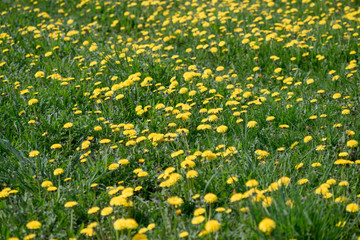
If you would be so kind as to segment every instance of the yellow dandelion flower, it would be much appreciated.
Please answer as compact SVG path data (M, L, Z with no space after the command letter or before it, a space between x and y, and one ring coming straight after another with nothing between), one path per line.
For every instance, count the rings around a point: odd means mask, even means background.
M312 136L306 136L303 141L305 142L303 143L308 143L309 142L313 139Z
M201 215L199 216L194 217L191 221L192 224L195 225L202 223L205 219L205 217Z
M359 211L359 209L360 209L358 204L354 203L351 203L346 206L346 211L349 212L353 213Z
M63 128L66 129L71 128L73 125L73 123L69 122L65 124L64 124Z
M191 170L186 173L186 178L191 178L189 179L194 178L198 177L198 172L194 170Z
M62 168L58 168L56 169L55 169L53 173L55 177L56 176L64 173L64 170Z
M26 226L28 229L39 229L41 226L42 224L38 221L35 220L28 222Z
M34 233L27 235L22 239L25 240L29 240L35 238L36 234L32 234Z
M186 231L182 232L179 234L180 239L181 238L184 238L188 236L190 234Z
M119 166L119 164L115 163L113 163L109 165L108 170L114 170L118 168Z
M86 234L84 235L91 237L95 235L96 234L93 228L88 227L83 229L79 232L82 234Z
M207 203L213 203L217 201L218 199L216 195L212 193L209 193L204 196L204 201Z
M249 121L247 124L247 128L254 128L258 123L255 121Z
M276 228L276 224L273 220L269 218L266 218L264 219L260 222L258 228L259 226L259 230L268 235L270 235L272 231Z
M109 143L112 141L109 139L103 139L99 141L101 142L99 143L104 144Z
M30 106L34 104L38 103L38 100L34 98L35 99L30 99L28 102L29 107Z
M39 71L35 73L35 77L38 78L42 78L46 75L45 74L43 71Z
M147 236L145 234L141 233L139 233L135 234L132 238L132 240L148 240Z
M130 219L121 218L116 220L113 225L114 225L114 229L120 231L127 229L136 229L138 226L137 222L133 219L130 218Z
M227 131L228 129L228 127L224 125L222 125L218 127L217 126L216 131L219 133L223 133Z
M49 186L53 186L53 183L50 181L44 181L43 183L42 181L41 187L46 188L51 187Z
M258 181L254 179L251 179L247 181L245 185L247 187L253 188L258 186L259 185Z
M171 197L167 199L167 202L170 204L175 206L176 207L177 207L184 203L182 198L175 196L173 197Z
M227 179L227 184L232 184L236 182L238 182L238 178L234 176L230 177Z
M102 216L106 216L112 213L113 212L113 208L111 207L106 207L101 210L101 214Z
M348 141L347 142L347 147L354 148L358 146L358 141L354 140L350 140Z
M87 213L89 214L93 214L99 211L100 209L100 208L96 206L91 208L90 208Z
M206 222L205 227L206 231L209 233L217 231L219 231L221 227L220 223L216 220L208 220L210 221Z
M29 153L29 157L35 157L39 155L41 153L39 151L35 150L34 150Z
M57 189L57 187L53 186L51 186L47 188L47 191L51 192L55 192Z
M75 201L68 201L70 202L66 202L64 206L64 207L69 208L71 208L79 204Z
M54 149L58 149L62 148L62 145L60 144L54 144L49 148Z

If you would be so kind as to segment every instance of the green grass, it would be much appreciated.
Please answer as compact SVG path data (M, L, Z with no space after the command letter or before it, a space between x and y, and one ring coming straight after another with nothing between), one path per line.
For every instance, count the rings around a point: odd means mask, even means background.
M0 173L0 240L15 237L22 239L180 239L347 239L359 239L359 204L350 211L351 203L360 204L359 175L360 154L358 145L359 137L360 85L358 67L360 45L358 3L354 1L216 1L51 1L16 1L2 0L0 4ZM124 225L125 230L116 230L116 219L135 219L137 226ZM205 208L203 223L193 224L194 210ZM258 225L266 218L272 219L276 225L267 232ZM209 233L209 220L217 220L221 227ZM178 206L171 205L168 199L175 195L183 200ZM205 202L204 195L212 193L218 197L214 203ZM42 225L33 229L27 224L35 219ZM113 207L113 212L105 216L100 213L106 207ZM118 195L123 201L120 207L111 204ZM250 179L256 179L259 186L247 187ZM243 193L240 201L229 200L237 193ZM99 211L89 215L88 209L99 206ZM69 208L64 204L76 200L77 206ZM226 132L217 132L218 126L227 126ZM128 164L113 165L123 159L128 159ZM345 164L334 164L339 159L346 159ZM55 169L64 169L61 175L54 174ZM281 185L282 176L291 181ZM256 127L248 126L249 121L256 121ZM307 183L300 185L299 179L308 179ZM187 178L188 173L196 174L196 178ZM230 177L236 177L236 182L228 183ZM71 128L64 128L65 123L72 123ZM264 157L259 156L257 150L263 150ZM199 125L206 125L204 130L197 129ZM60 144L61 148L53 149L54 144ZM303 140L308 136L313 138L308 142Z

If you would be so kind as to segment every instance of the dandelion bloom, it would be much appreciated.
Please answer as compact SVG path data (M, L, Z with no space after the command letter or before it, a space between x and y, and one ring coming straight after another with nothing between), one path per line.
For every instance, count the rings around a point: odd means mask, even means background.
M278 181L279 187L282 183L283 184L286 186L290 183L291 179L288 177L281 177Z
M141 233L139 233L135 234L132 238L132 240L148 240L147 236L145 234Z
M340 197L339 197L334 200L336 203L345 202L349 199L343 196Z
M358 142L355 140L349 140L347 143L347 147L353 148L358 146Z
M87 140L86 139L83 143L82 141L81 148L82 150L83 148L83 150L88 148L90 146L91 142Z
M302 185L308 182L309 180L305 178L301 179L297 182L299 185Z
M247 186L245 187L251 187L251 188L255 187L259 185L258 181L254 179L251 179L247 181L245 185Z
M212 203L216 202L218 198L217 197L216 195L212 193L209 193L205 195L204 198L205 202L208 203Z
M118 168L119 166L119 164L115 163L113 163L109 165L108 170L114 170Z
M154 224L156 223L152 223L148 225L147 228L149 230L150 230L154 229L156 225Z
M314 167L320 167L321 165L321 163L317 162L316 163L312 163L311 166Z
M29 153L29 157L34 157L38 156L40 152L36 150L34 150Z
M196 178L198 176L198 172L194 170L191 170L187 172L186 177L187 178L191 178L189 179L193 178Z
M88 227L83 229L80 231L80 233L85 234L85 235L90 237L95 235L95 232L93 228Z
M64 171L62 168L58 168L54 170L54 175L56 176L61 174L65 172Z
M51 181L44 181L43 183L42 181L41 187L46 188L54 185L53 184Z
M198 216L204 214L206 212L205 208L199 208L194 211L194 216Z
M342 27L340 24L336 23L331 27L336 30L338 29L341 29Z
M277 191L279 187L280 186L278 182L273 182L273 184L272 182L268 188L268 191L271 191L269 192L273 191Z
M70 128L73 126L73 123L69 122L65 124L64 124L63 128L65 129Z
M333 95L333 99L337 99L341 97L341 94L340 93L336 93Z
M34 233L30 234L29 234L24 237L23 240L29 240L35 238L36 234L32 234Z
M181 205L182 203L183 205L183 199L179 197L175 196L173 197L171 197L167 199L167 202L170 204L175 206L176 207Z
M296 165L295 168L295 169L299 169L305 164L302 163L300 163Z
M34 76L37 78L42 78L46 75L45 74L43 71L40 71L36 72Z
M323 151L325 149L326 145L319 145L316 147L316 151Z
M303 141L305 142L303 143L307 143L313 139L312 136L306 136Z
M89 214L93 214L99 211L100 209L100 208L96 206L91 208L90 208L87 213Z
M102 127L100 126L95 126L94 129L94 131L101 131L102 129Z
M97 222L93 222L87 225L89 226L86 227L90 228L94 228L100 224Z
M148 176L148 172L142 171L138 173L138 177L144 177Z
M336 165L341 165L352 164L355 162L348 160L342 159L338 159L333 163Z
M102 216L106 216L112 213L113 212L113 208L111 207L106 207L101 210L101 214Z
M28 222L26 226L28 229L39 229L41 227L41 223L38 221L35 220Z
M217 126L216 131L219 133L223 133L227 131L228 129L228 127L224 125L222 125L218 127Z
M101 142L99 143L104 144L109 143L112 141L109 139L103 139L99 141Z
M53 186L51 186L47 188L47 191L51 192L55 192L57 189L57 187Z
M110 205L115 206L123 206L127 205L127 201L125 197L121 196L115 196L117 197L113 197L110 201Z
M121 159L117 162L122 165L126 165L129 164L129 160L125 159Z
M179 234L180 239L181 238L183 238L188 236L190 234L186 231L182 232Z
M205 227L206 231L210 233L212 232L219 231L221 227L220 223L216 220L209 220L205 225Z
M138 226L137 222L133 219L129 219L121 218L116 220L113 225L115 230L119 230L121 231L125 229L136 229Z
M68 201L70 202L66 202L64 206L64 207L69 208L71 208L79 204L75 201Z
M262 205L264 206L262 207L267 207L271 206L273 199L270 197L265 197L267 198L263 199Z
M245 198L244 194L240 193L235 193L237 194L232 195L230 199L230 202L236 202L241 200Z
M234 176L230 177L227 179L227 184L233 184L234 182L238 182L238 178Z
M214 210L217 212L223 212L227 210L223 207L219 207Z
M350 184L346 181L341 181L340 183L339 181L339 186L347 186Z
M30 99L28 102L29 107L30 106L36 103L38 103L38 100L36 99Z
M346 211L349 212L353 213L359 211L359 209L360 209L358 204L354 203L351 203L346 206Z
M259 224L259 230L268 235L271 234L272 230L276 228L276 224L272 219L268 218L264 218Z
M201 215L202 216L197 216L192 219L191 223L195 225L202 223L205 219L205 217Z
M275 117L274 116L270 116L266 118L266 121L271 121L275 119Z
M255 121L249 121L247 124L247 128L254 128L258 123Z
M54 149L58 149L62 147L62 145L60 144L54 144L49 148Z
M352 136L355 135L355 132L351 130L347 130L346 133L348 136Z

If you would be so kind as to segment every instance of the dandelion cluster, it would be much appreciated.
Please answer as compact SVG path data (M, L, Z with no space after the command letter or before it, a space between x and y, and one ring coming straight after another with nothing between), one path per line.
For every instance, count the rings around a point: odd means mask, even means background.
M360 162L359 93L360 10L356 0L280 0L223 0L160 1L154 0L130 1L101 0L55 1L0 1L0 123L0 227L1 239L215 239L306 239L357 239L360 204L359 175Z

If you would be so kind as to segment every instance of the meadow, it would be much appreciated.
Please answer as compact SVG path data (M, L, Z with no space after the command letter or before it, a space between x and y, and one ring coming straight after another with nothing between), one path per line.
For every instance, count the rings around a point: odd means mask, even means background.
M1 0L0 8L0 240L33 239L119 239L124 240L167 239L304 239L353 240L360 239L360 162L359 141L360 83L358 69L360 37L360 6L356 0L153 0Z

